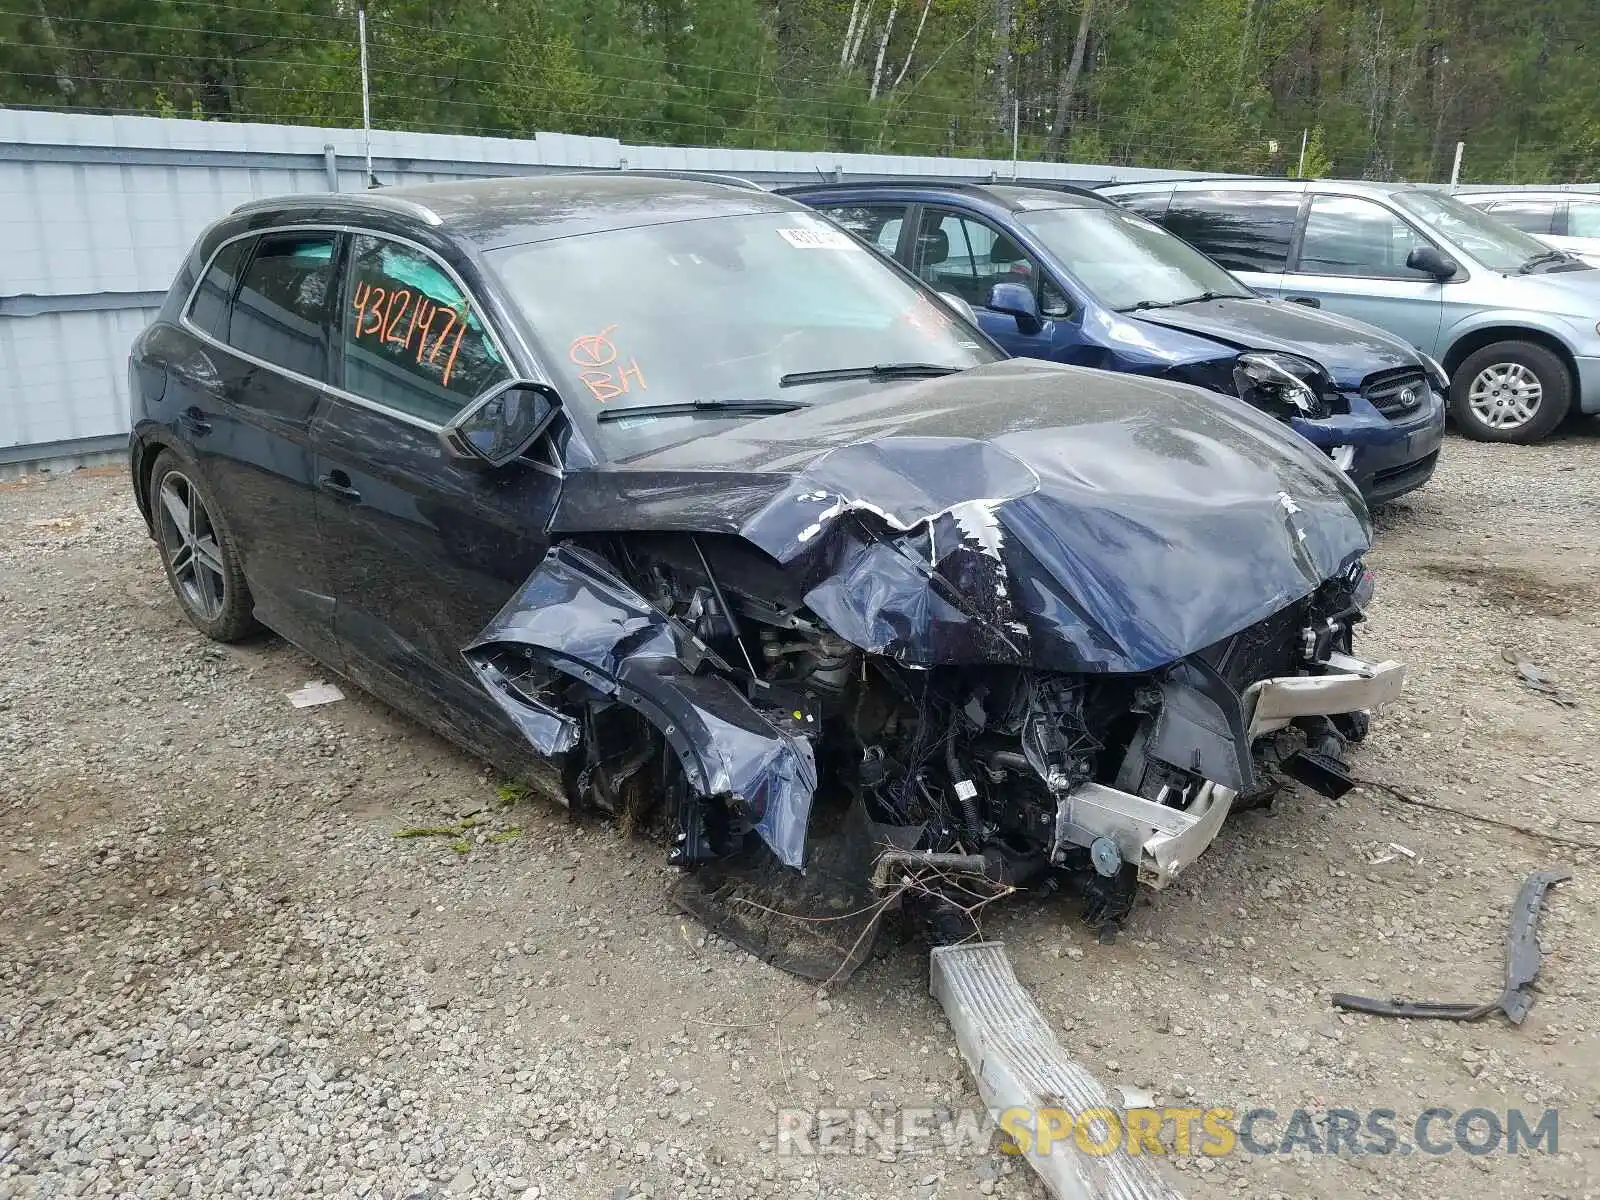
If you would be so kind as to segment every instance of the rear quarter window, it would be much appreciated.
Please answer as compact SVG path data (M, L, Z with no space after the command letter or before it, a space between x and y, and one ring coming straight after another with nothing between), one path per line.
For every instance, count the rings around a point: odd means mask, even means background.
M1281 273L1286 267L1302 198L1298 192L1232 191L1219 190L1175 191L1160 223L1230 271Z
M218 341L226 342L228 337L229 311L240 265L246 258L254 239L246 238L226 244L214 257L201 280L200 285L191 302L187 315L190 322Z

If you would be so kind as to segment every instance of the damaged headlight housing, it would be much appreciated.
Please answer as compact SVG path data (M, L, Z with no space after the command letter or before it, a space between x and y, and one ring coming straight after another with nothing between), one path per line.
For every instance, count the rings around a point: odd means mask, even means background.
M1237 395L1249 404L1280 418L1318 418L1330 415L1332 411L1328 398L1332 390L1331 382L1319 364L1295 355L1276 352L1247 352L1239 356L1234 365L1233 377Z

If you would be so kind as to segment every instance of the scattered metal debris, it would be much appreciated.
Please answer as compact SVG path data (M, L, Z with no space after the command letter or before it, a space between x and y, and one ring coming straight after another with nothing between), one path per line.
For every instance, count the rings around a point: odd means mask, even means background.
M1554 676L1518 652L1509 649L1502 652L1503 659L1515 667L1521 683L1529 689L1544 695L1563 708L1576 708L1579 704L1577 698L1562 688Z
M1540 951L1536 930L1544 895L1552 885L1571 879L1571 872L1563 867L1535 871L1524 881L1512 909L1507 955L1506 985L1500 996L1484 1004L1382 999L1339 993L1332 995L1331 1003L1338 1008L1381 1016L1475 1021L1493 1012L1502 1011L1513 1024L1520 1025L1531 1009L1534 998L1530 988L1540 969Z
M1368 865L1382 865L1396 861L1402 858L1414 864L1422 861L1418 852L1396 842L1389 842L1381 845L1375 844L1368 852Z
M344 695L338 687L324 681L310 681L300 689L284 694L294 708L306 708L344 700Z
M974 1077L985 1106L993 1113L1022 1110L1036 1115L1052 1110L1075 1116L1104 1111L1123 1121L1129 1104L1069 1056L1030 997L1016 979L1002 943L980 942L932 949L930 964L930 992L941 1003L954 1031L957 1044ZM1150 1155L1130 1154L1124 1139L1107 1152L1086 1153L1074 1137L1057 1137L1043 1154L1034 1145L1021 1155L1057 1200L1181 1200Z

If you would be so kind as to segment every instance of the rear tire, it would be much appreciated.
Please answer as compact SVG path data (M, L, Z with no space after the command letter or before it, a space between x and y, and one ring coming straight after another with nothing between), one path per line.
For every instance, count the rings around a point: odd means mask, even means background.
M1554 351L1534 342L1510 340L1490 344L1468 355L1453 371L1450 392L1450 412L1464 436L1481 441L1526 444L1542 440L1562 422L1572 403L1573 380L1564 362Z
M253 615L253 600L243 574L233 538L222 513L192 465L170 450L163 450L152 469L149 498L156 541L169 582L187 619L210 639L226 643L240 641L260 629Z

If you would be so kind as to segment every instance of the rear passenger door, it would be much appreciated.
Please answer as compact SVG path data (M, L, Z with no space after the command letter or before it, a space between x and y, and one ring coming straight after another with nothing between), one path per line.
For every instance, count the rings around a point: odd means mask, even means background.
M1303 197L1299 191L1251 191L1218 189L1174 191L1164 213L1155 219L1265 296L1277 296L1284 293L1283 273L1287 266Z
M961 297L971 305L983 330L1012 355L1049 359L1053 356L1057 320L1070 310L1060 286L1009 235L971 214L935 206L922 208L909 262L911 270L936 290ZM1037 328L1028 328L1019 318L987 307L991 289L997 283L1017 283L1034 293L1042 314Z
M1294 267L1284 278L1284 295L1314 297L1326 310L1369 322L1426 351L1433 351L1441 322L1445 285L1430 275L1404 265L1412 249L1434 244L1409 222L1385 206L1368 197L1332 194L1312 195Z
M193 453L233 533L260 620L316 657L335 659L331 603L327 594L314 515L310 428L322 402L329 369L329 326L341 237L337 232L308 229L247 234L221 246L202 276L182 323L200 338L205 350L173 375L180 394L173 406L180 435Z
M540 562L561 480L551 462L518 461L496 471L477 469L443 453L437 431L475 398L512 375L506 352L456 273L433 252L393 236L357 232L353 236L339 306L336 389L313 431L318 517L336 609L336 631L350 676L428 723L492 754L496 738L516 737L503 715L469 673L460 653Z

